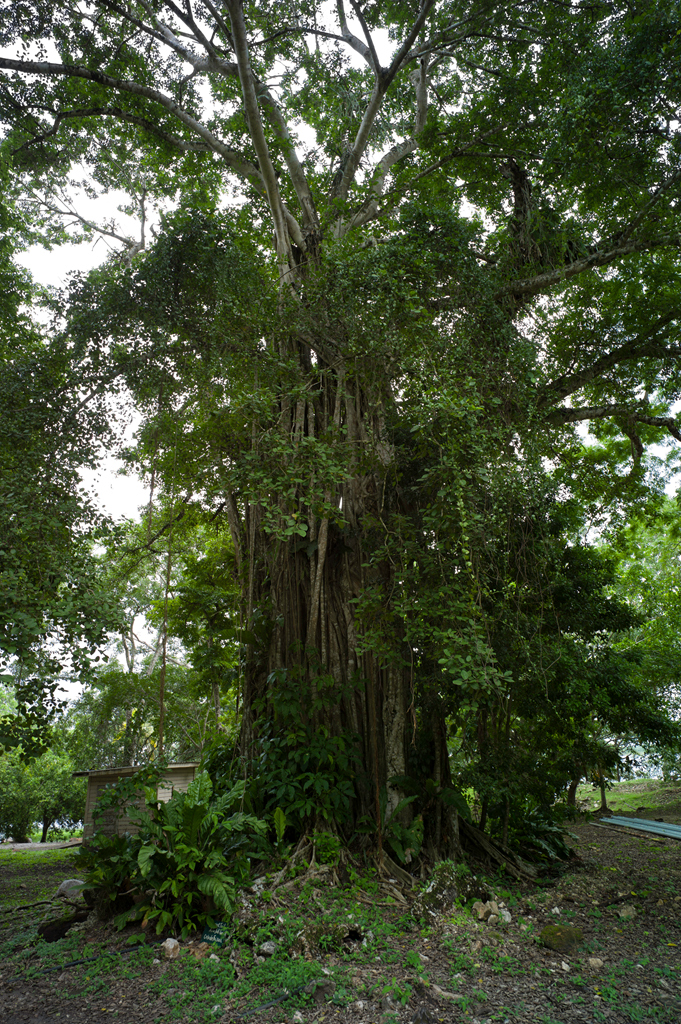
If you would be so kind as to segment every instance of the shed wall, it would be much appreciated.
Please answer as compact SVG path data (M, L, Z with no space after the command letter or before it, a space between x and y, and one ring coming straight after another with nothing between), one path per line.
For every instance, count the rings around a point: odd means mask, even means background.
M136 769L127 768L93 772L89 774L84 822L83 841L87 841L94 834L94 810L99 797L106 787L115 784L122 778L135 774ZM173 791L185 792L195 775L199 763L176 765L170 765L164 774L164 778L157 791L158 799L164 802L171 798ZM125 811L117 816L113 810L106 814L99 827L100 831L107 835L135 834L138 830ZM144 808L144 798L141 794L135 805Z

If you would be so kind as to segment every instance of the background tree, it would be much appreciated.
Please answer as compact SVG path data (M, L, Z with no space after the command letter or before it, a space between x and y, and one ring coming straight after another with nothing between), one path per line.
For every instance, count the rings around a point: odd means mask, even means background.
M193 8L162 0L127 5L96 0L83 12L64 3L11 6L0 41L7 46L30 36L43 51L0 58L3 112L25 212L55 241L63 231L63 193L76 162L88 168L94 188L125 188L141 222L136 239L102 224L126 254L70 292L65 335L108 380L125 380L144 419L136 458L163 484L170 527L184 505L195 504L229 527L242 589L242 753L253 756L264 733L276 729L277 689L297 692L303 724L358 745L357 813L396 809L412 743L420 733L435 785L447 784L446 710L484 698L503 709L510 690L544 684L541 672L519 677L491 641L498 615L487 600L488 568L506 557L515 568L498 598L515 610L525 551L515 528L549 489L558 503L574 495L591 501L595 518L647 503L662 486L646 473L645 441L681 434L669 407L679 397L678 268L671 258L679 244L678 23L678 5L628 5L455 3L299 5L201 1ZM607 450L588 460L573 425L597 422ZM455 817L432 822L434 856L456 843ZM535 516L534 546L552 572L551 544L542 556L546 527ZM157 239L146 253L147 226L155 210ZM70 213L86 235L94 225ZM552 608L542 583L536 600Z
M616 549L618 574L612 588L620 600L626 600L642 618L639 627L619 637L621 649L634 658L639 685L646 687L666 709L670 718L679 724L681 665L681 546L677 498L666 500L657 516L647 519L635 518L620 535ZM652 764L663 771L665 778L678 778L681 771L681 748L678 736L660 740L658 744L644 743L647 765ZM647 740L632 730L639 740Z
M28 756L45 748L41 738L57 707L57 680L67 663L85 673L115 618L115 607L103 585L91 547L106 534L107 524L82 486L79 469L94 464L108 429L108 418L97 401L103 388L84 396L79 385L87 386L80 371L85 361L64 338L47 337L29 314L36 295L27 274L19 269L13 259L18 244L20 219L12 204L0 198L0 357L3 367L0 377L0 407L2 414L0 450L0 667L11 665L16 707L0 717L0 750L20 746ZM0 153L0 184L7 185L11 173L5 157Z
M50 831L57 823L61 829L73 828L82 822L85 808L85 779L72 779L74 764L67 752L53 740L53 747L37 758L27 760L19 748L0 755L0 830L5 838L12 836L15 842L29 842L34 825L39 822L41 829L41 842L46 842Z

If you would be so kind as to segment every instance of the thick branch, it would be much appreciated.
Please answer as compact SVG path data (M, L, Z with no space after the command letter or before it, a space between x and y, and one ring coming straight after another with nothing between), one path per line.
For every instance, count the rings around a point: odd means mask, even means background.
M681 349L661 347L655 339L667 325L678 318L679 312L675 310L661 316L643 335L629 341L603 356L586 368L576 373L561 376L546 386L539 402L542 406L565 398L602 375L613 367L634 359L675 357L681 355Z
M221 156L227 165L257 188L263 186L263 176L255 166L219 140L203 125L193 117L171 98L156 90L133 81L117 79L105 73L76 65L57 64L45 62L22 61L0 57L0 69L12 70L25 74L34 74L45 77L73 77L88 80L111 90L144 98L158 104L184 124L195 134L205 141L209 149Z
M599 419L622 416L633 423L641 423L667 430L676 439L681 442L681 423L672 417L665 417L651 416L641 411L634 410L627 404L611 404L609 405L572 408L563 408L554 410L546 417L547 421L556 425L593 419Z
M364 114L352 148L348 156L338 191L339 197L343 200L347 199L350 187L354 179L362 157L366 149L373 124L381 106L386 90L400 69L404 56L409 50L433 5L434 0L424 0L421 10L404 43L393 60L388 70L377 74L375 85ZM339 2L339 12L343 5Z
M621 243L606 251L596 251L588 256L563 266L531 277L510 282L496 293L497 300L510 296L531 296L548 291L551 287L586 271L615 262L621 258L634 253L647 251L667 245L677 247L681 246L681 235L666 235L653 240L631 241Z
M424 58L418 70L411 75L416 91L416 114L413 135L392 147L379 161L374 172L372 186L372 195L345 226L340 219L335 226L335 233L340 236L351 229L368 222L378 214L378 200L382 194L386 178L390 168L419 147L418 137L425 127L428 105L427 79L428 61Z
M635 414L634 418L636 422L642 423L653 426L667 429L672 436L677 440L681 442L681 421L678 421L672 417L661 417L649 416L642 414Z
M422 28L428 15L434 4L435 0L423 0L419 15L399 50L384 75L384 88L387 88L401 68L407 57L413 44Z
M246 29L243 16L243 9L239 0L227 0L243 98L246 117L262 175L273 220L276 238L276 249L282 273L287 274L293 269L293 260L285 211L279 191L275 168L271 158L262 123L256 92L254 75L251 68Z
M349 45L374 69L377 75L380 75L380 66L376 58L375 64L370 48L351 32L348 26L343 0L336 0L336 6L342 38Z
M391 202L380 207L374 198L367 200L355 214L346 229L366 224L394 209L399 199L412 190L418 181L439 169L451 161L466 154L490 136L507 127L501 124L480 135L465 145L453 149L444 157L426 167L412 177L408 183L387 190L382 196L384 200L392 198ZM418 144L415 138L411 137L389 151L379 162L378 169L385 160L386 170L405 156L414 151ZM494 264L498 260L485 256L478 256L485 261Z
M360 24L370 51L370 62L377 76L380 76L382 72L381 66L376 52L372 38L358 2L355 0L350 0L352 6L356 16Z
M353 182L363 154L367 145L372 127L382 103L384 93L381 85L377 80L365 111L352 148L348 155L338 191L339 197L343 200L347 199L350 187Z
M290 177L303 212L302 226L304 234L319 230L319 220L314 201L304 170L299 160L285 120L278 105L266 88L261 87L259 91L262 102L273 126L276 135L281 145L282 152L288 168Z
M204 141L192 140L183 140L166 132L152 121L146 118L126 112L122 108L114 106L76 109L56 112L49 111L55 118L52 128L40 134L25 142L12 152L19 152L24 149L28 149L57 134L62 121L87 117L110 116L127 123L131 123L143 128L182 153L193 152L213 152L212 148ZM255 166L251 165L253 174L258 174Z

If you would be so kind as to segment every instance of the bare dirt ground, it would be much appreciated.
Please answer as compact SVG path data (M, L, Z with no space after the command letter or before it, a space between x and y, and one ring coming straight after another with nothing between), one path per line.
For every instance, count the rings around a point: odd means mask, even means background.
M324 875L302 878L291 888L253 897L252 928L202 960L190 954L202 952L184 942L179 960L167 961L156 944L129 945L130 936L90 919L55 943L36 942L35 928L41 908L0 914L0 1022L6 1024L80 1024L111 1018L123 1024L170 1021L270 1024L389 1024L444 1022L550 1024L681 1021L681 842L589 823L573 825L575 858L566 873L533 886L492 875L469 882L468 903L449 904L434 918L416 920L412 913L414 896L392 883L365 878L344 888L329 886ZM0 867L0 905L16 904L16 895L26 891L26 903L38 898L32 880L39 874L41 891L52 889L74 870L67 860L29 864L25 853L15 864L5 856ZM577 948L557 953L541 944L538 933L550 923L582 930ZM489 927L470 909L474 897L497 900L511 914L510 924ZM681 824L681 802L666 806L664 819ZM281 996L311 981L317 992ZM263 936L273 941L274 954L261 956Z

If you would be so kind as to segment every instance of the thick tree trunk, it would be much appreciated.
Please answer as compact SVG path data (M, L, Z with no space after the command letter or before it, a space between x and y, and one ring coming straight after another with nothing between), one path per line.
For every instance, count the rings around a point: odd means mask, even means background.
M394 583L394 566L374 554L384 538L379 528L383 506L391 505L386 480L393 452L386 438L382 393L367 394L339 360L335 366L312 366L307 351L299 356L309 398L295 402L284 397L279 410L279 435L289 445L288 465L279 469L289 472L304 445L318 445L322 455L329 442L347 460L344 478L329 482L321 465L317 484L308 474L293 502L275 495L280 519L297 527L288 538L272 533L273 509L263 502L247 504L242 524L231 517L232 532L242 565L245 593L245 616L251 635L243 687L242 754L251 757L264 724L273 722L276 683L282 672L292 674L298 682L302 716L307 724L332 736L355 735L362 772L358 773L356 813L378 819L380 795L385 789L387 819L403 795L389 780L407 774L408 708L412 702L411 653L394 623L380 656L367 651L366 628L381 629L390 612L390 596ZM358 604L370 590L371 620L358 616ZM260 443L254 430L254 450Z

